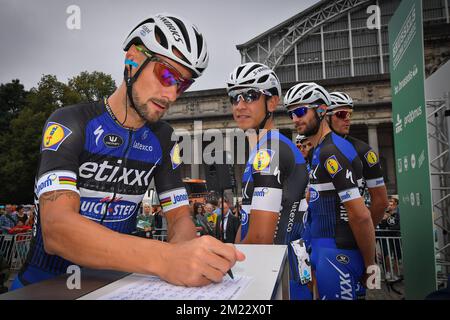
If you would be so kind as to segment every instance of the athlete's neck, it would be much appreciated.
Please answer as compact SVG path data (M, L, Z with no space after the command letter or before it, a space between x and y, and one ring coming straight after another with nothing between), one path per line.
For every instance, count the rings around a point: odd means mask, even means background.
M136 112L128 99L126 92L126 85L122 82L121 86L107 99L112 112L122 126L126 128L135 129L141 128L145 123L145 122Z
M257 130L256 129L250 130L247 131L246 134L248 138L249 142L250 149L253 149L259 140L260 141L268 132L269 131L274 129L273 118L274 117L270 117L267 121L263 129ZM258 134L255 133L258 132Z
M315 135L310 137L309 139L313 146L316 147L320 144L325 137L327 135L331 132L332 132L327 122L327 121L322 120L319 129Z

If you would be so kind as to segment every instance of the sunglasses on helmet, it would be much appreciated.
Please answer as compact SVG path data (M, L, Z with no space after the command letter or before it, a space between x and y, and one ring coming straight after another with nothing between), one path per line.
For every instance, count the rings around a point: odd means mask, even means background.
M337 111L333 111L329 112L329 115L336 115L336 117L343 120L350 119L352 116L353 111L351 110L335 110Z
M258 100L261 96L263 94L267 96L271 96L273 95L269 92L264 90L248 89L247 90L233 91L228 94L230 99L231 104L234 106L238 105L240 98L241 98L247 103L251 103Z
M137 46L137 49L142 52L154 62L155 64L153 72L161 84L165 87L169 87L177 84L177 94L180 94L187 90L195 81L194 79L184 79L179 71L172 66L168 63L157 57L153 55L148 51L141 47Z

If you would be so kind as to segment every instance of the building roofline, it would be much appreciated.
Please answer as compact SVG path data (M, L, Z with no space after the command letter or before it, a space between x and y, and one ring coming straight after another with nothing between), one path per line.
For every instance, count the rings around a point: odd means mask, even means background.
M257 42L261 39L265 38L266 36L275 32L290 24L292 22L302 17L303 16L307 15L318 7L322 6L325 3L329 2L329 0L322 0L312 5L306 9L282 22L266 31L258 35L245 43L236 45L236 47L239 51L244 48L248 47Z

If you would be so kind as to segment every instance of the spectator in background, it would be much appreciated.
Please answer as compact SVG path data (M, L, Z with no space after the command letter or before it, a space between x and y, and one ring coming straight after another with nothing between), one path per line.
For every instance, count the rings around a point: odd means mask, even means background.
M8 204L5 209L6 209L4 214L0 217L0 233L6 233L16 226L17 224L17 218L13 213L12 207Z
M33 208L31 208L28 213L28 220L27 220L25 225L28 226L33 227L34 223L34 212Z
M205 205L206 217L211 229L212 229L216 235L216 233L217 227L216 229L218 219L217 208L218 204L217 200L213 199L209 199Z
M194 222L196 226L201 228L200 233L200 235L213 235L213 231L210 227L206 218L204 206L200 203L196 202L193 207L194 209L193 216Z
M240 224L240 220L235 216L233 214L231 209L229 200L225 198L223 201L223 210L224 214L223 219L219 220L222 241L226 243L234 243Z
M152 213L152 206L148 203L143 203L143 209L142 214L137 217L137 235L143 237L148 238L152 238L152 226L154 217Z
M15 225L22 227L20 226L25 226L28 219L28 215L25 213L25 209L24 206L20 205L18 206L17 207L17 224Z

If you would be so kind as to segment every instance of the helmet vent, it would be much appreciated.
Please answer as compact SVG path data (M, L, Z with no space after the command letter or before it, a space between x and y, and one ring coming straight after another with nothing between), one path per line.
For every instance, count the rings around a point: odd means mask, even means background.
M160 45L166 49L168 49L168 41L166 37L160 28L156 25L155 26L155 34L157 38Z

